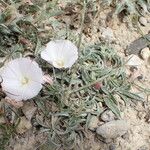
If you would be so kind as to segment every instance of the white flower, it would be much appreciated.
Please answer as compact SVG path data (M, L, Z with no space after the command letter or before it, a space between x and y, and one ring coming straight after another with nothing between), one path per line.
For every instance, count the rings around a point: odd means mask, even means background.
M71 41L67 40L58 40L54 41L51 41L47 44L46 49L41 52L41 57L45 60L51 64L56 68L70 68L75 62L78 58L78 50L77 48Z
M36 96L42 88L43 78L42 70L41 69L36 62L32 60L29 58L17 58L19 59L15 59L7 63L3 68L0 74L2 78L2 82L1 85L3 90L10 99L13 99L17 101L30 99Z

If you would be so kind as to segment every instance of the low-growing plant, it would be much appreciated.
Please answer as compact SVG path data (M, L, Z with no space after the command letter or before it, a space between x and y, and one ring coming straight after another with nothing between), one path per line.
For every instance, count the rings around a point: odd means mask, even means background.
M15 58L29 56L34 58L45 72L53 76L54 80L53 85L45 85L39 95L33 99L38 108L38 112L34 117L36 123L38 127L40 126L42 132L47 132L49 135L47 142L41 145L41 149L47 149L48 145L52 146L56 148L62 147L65 149L73 149L74 146L77 149L81 149L83 138L91 117L93 115L99 116L105 109L110 109L120 119L120 111L118 105L117 96L127 103L132 100L142 100L142 98L130 91L131 83L128 82L124 68L125 63L110 46L100 43L93 45L82 43L82 34L86 9L86 0L81 5L82 12L80 32L75 36L63 21L58 21L57 17L64 13L64 10L57 6L57 1L45 1L36 1L31 5L27 4L23 4L19 1L3 1L2 6L4 8L0 16L0 57L4 57L4 60L1 64L2 67L9 58L13 59ZM75 65L70 69L62 70L64 69L56 69L44 61L39 57L39 53L44 44L53 39L70 39L79 47L79 58ZM128 13L133 13L136 8L133 4L139 5L135 2L123 1L119 2L121 1L115 1L117 5L116 8L116 14L127 8ZM40 113L42 116L42 120L37 117ZM1 99L5 96L1 93ZM108 1L111 5L113 1ZM145 3L150 4L146 0ZM80 144L78 139L80 139Z

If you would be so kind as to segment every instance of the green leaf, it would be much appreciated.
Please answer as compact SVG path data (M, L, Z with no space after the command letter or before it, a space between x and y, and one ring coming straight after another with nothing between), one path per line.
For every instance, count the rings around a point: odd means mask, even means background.
M16 33L21 34L22 32L18 25L14 24L10 24L8 27L11 31Z
M125 103L126 105L129 101L129 98L126 96L119 93L118 94Z
M117 117L120 118L120 112L118 108L118 107L111 98L105 98L104 101L108 108L110 108L113 113L116 114Z
M134 93L132 93L128 91L123 90L125 91L119 91L119 93L131 99L132 100L144 101L143 100L143 98L138 95Z
M4 24L0 24L0 33L5 34L6 35L11 33L10 29L5 25Z

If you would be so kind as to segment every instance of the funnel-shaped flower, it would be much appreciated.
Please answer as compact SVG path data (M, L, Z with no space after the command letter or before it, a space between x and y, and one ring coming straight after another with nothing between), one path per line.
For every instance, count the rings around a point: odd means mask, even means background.
M1 84L3 90L9 98L16 100L25 100L30 99L34 97L38 94L42 87L43 80L43 76L41 68L39 67L37 63L29 58L19 58L11 61L4 66L0 74L3 80Z
M71 68L71 67L75 62L78 58L78 50L77 48L71 41L67 40L57 40L55 41L51 41L46 45L46 49L41 52L41 57L45 60L51 64L56 68Z

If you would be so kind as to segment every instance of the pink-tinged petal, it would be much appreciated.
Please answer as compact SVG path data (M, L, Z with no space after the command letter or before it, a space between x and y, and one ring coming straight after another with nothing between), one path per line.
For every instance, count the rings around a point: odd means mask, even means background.
M53 79L50 75L46 74L44 76L43 74L43 79L44 83L47 83L51 85L53 84Z

